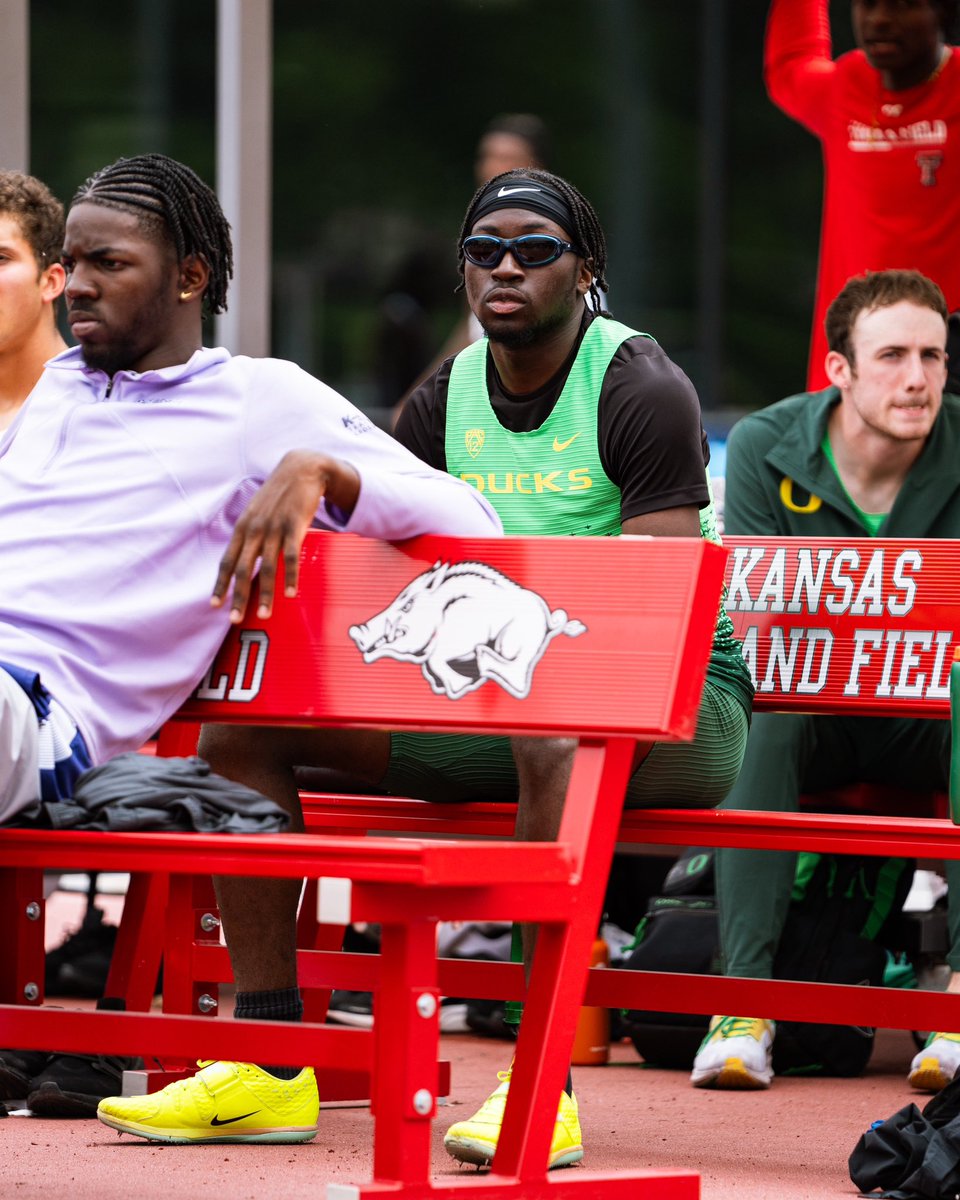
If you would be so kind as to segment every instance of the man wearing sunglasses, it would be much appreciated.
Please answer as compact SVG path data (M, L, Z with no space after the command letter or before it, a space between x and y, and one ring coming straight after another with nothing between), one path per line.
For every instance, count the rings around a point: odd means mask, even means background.
M615 322L599 305L606 263L605 238L594 210L574 187L548 172L530 169L504 173L481 187L470 204L457 246L468 303L488 335L445 362L411 395L396 436L421 459L466 481L492 502L508 534L717 536L706 468L708 452L695 389L652 338ZM575 745L568 739L519 739L365 731L282 730L212 726L204 728L199 750L216 771L257 787L296 812L298 800L294 767L335 769L392 793L436 801L519 800L517 834L527 840L555 840ZM626 798L629 805L715 806L737 777L746 741L752 686L729 620L721 608L694 742L642 747ZM229 941L235 964L257 972L263 996L296 996L295 894L287 912L270 915L272 970L263 967L262 938ZM509 1081L508 1073L474 1118L451 1127L444 1144L458 1161L488 1164L495 1153ZM574 1164L583 1154L576 1102L570 1080L560 1098L549 1166ZM524 958L532 953L534 931L523 929Z
M626 327L601 310L600 291L607 291L605 238L595 211L575 187L548 172L530 169L504 173L480 188L467 211L459 242L459 263L468 304L487 335L445 363L409 397L395 435L418 456L474 485L493 503L508 533L717 537L706 467L709 455L696 394L688 379L651 337ZM704 807L717 805L736 779L745 743L752 687L728 618L721 610L694 743L640 747L626 802L629 807L658 804ZM558 830L573 746L561 740L513 739L519 784L518 837L552 841ZM454 756L459 785L489 798L491 782L513 777L506 739L413 738L395 746L388 787L407 783L399 759L404 750L449 779ZM484 1164L494 1155L509 1084L509 1072L474 1117L450 1127L444 1143L460 1161ZM564 1166L583 1157L576 1102L569 1082L560 1102L549 1165ZM529 962L535 931L524 928L524 958Z

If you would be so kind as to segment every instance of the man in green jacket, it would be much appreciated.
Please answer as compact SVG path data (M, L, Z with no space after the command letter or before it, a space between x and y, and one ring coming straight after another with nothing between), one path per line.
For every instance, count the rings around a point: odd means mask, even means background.
M788 398L738 422L728 441L725 528L730 535L821 537L960 537L960 398L945 394L947 309L941 290L918 271L888 270L851 278L828 309L825 323L829 349L825 362L831 388ZM800 795L860 781L877 781L919 789L946 790L949 764L949 722L940 720L771 714L755 715L741 773L723 807L795 812ZM725 975L770 979L794 878L796 854L723 849L717 859L721 943ZM764 1088L772 1082L773 1021L716 1015L696 1057L691 1078L696 1087ZM921 1090L940 1090L960 1066L960 1033L934 1032L911 1064L910 1083ZM960 992L960 863L949 865L951 990Z

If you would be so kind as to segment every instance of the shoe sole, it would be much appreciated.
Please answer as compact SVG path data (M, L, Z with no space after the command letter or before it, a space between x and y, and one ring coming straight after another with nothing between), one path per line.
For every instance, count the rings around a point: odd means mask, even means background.
M441 1033L470 1033L470 1028L467 1022L467 1004L453 1004L447 1005L441 1004L439 1015L439 1029Z
M939 1091L951 1082L952 1076L947 1075L936 1058L929 1057L923 1059L917 1068L911 1071L908 1077L908 1081L911 1086L918 1090L935 1092Z
M457 1161L480 1167L491 1166L496 1147L486 1140L459 1137L455 1139L444 1140L445 1149ZM573 1165L583 1159L583 1147L580 1145L552 1154L548 1163L548 1169L553 1169Z
M318 1133L318 1127L307 1127L239 1132L231 1134L218 1133L209 1135L202 1131L187 1134L174 1130L156 1129L133 1122L125 1122L98 1112L97 1117L103 1123L121 1133L127 1133L150 1140L172 1144L266 1143L299 1144L314 1140Z
M372 1013L356 1013L343 1010L328 1010L326 1020L328 1024L332 1023L357 1028L373 1029L374 1021Z
M9 1100L25 1100L30 1090L29 1079L21 1073L12 1068L0 1067L0 1101Z
M732 1057L727 1059L720 1068L711 1068L702 1072L694 1071L691 1076L691 1082L695 1087L714 1088L733 1090L760 1090L769 1088L773 1075L773 1071L763 1074L749 1070L740 1058Z
M548 1165L548 1169L555 1169L573 1165L582 1160L583 1156L583 1150L582 1146L572 1147L555 1155L552 1155Z
M103 1096L62 1090L57 1084L48 1081L37 1090L30 1093L27 1098L27 1106L34 1115L40 1117L74 1119L91 1119L97 1117L97 1107Z

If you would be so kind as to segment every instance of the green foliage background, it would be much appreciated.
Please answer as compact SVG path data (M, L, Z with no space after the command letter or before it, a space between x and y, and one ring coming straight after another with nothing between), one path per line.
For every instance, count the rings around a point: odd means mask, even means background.
M693 376L708 410L756 408L803 387L820 211L821 172L818 145L769 103L762 84L762 42L768 0L370 0L351 6L322 0L275 0L274 351L297 360L366 407L379 403L372 380L377 304L405 254L418 249L435 263L441 287L430 318L437 348L459 315L453 243L473 188L472 159L478 135L494 113L537 111L551 127L553 168L577 183L596 204L610 241L610 305L618 317L652 332ZM105 0L80 7L35 0L31 3L32 168L66 200L89 173L120 155L162 149L214 180L215 0ZM726 77L719 109L722 174L704 191L705 69L712 54ZM704 226L711 215L720 221L722 301L706 310L700 276ZM703 359L703 327L709 317L719 322L721 359L717 385L708 389ZM850 47L849 4L832 3L835 51ZM717 45L703 42L708 6L718 6L726 28Z

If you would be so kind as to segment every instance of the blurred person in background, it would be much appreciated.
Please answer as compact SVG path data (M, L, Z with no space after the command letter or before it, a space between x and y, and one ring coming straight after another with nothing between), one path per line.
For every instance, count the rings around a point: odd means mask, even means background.
M960 60L947 39L956 21L958 0L852 0L851 16L858 49L833 60L828 0L773 0L767 25L764 58L765 80L772 101L821 141L825 173L822 227L807 386L812 390L827 387L824 319L828 305L849 278L865 271L892 268L917 269L941 286L950 310L960 309L960 151L949 143L960 141Z
M502 113L491 119L478 140L474 163L474 173L477 186L481 186L496 176L511 170L529 168L548 169L549 135L546 124L539 116L529 113ZM474 315L465 304L462 314L438 353L424 365L396 405L394 413L394 425L399 418L408 395L445 360L480 338L484 332Z
M40 180L16 171L0 171L0 434L12 424L40 376L47 361L67 348L56 324L56 303L64 289L65 273L60 261L64 227L64 207Z
M549 161L549 134L545 123L538 115L527 113L505 113L492 118L477 143L475 162L475 179L478 187L495 176L514 169L530 167L546 169Z

